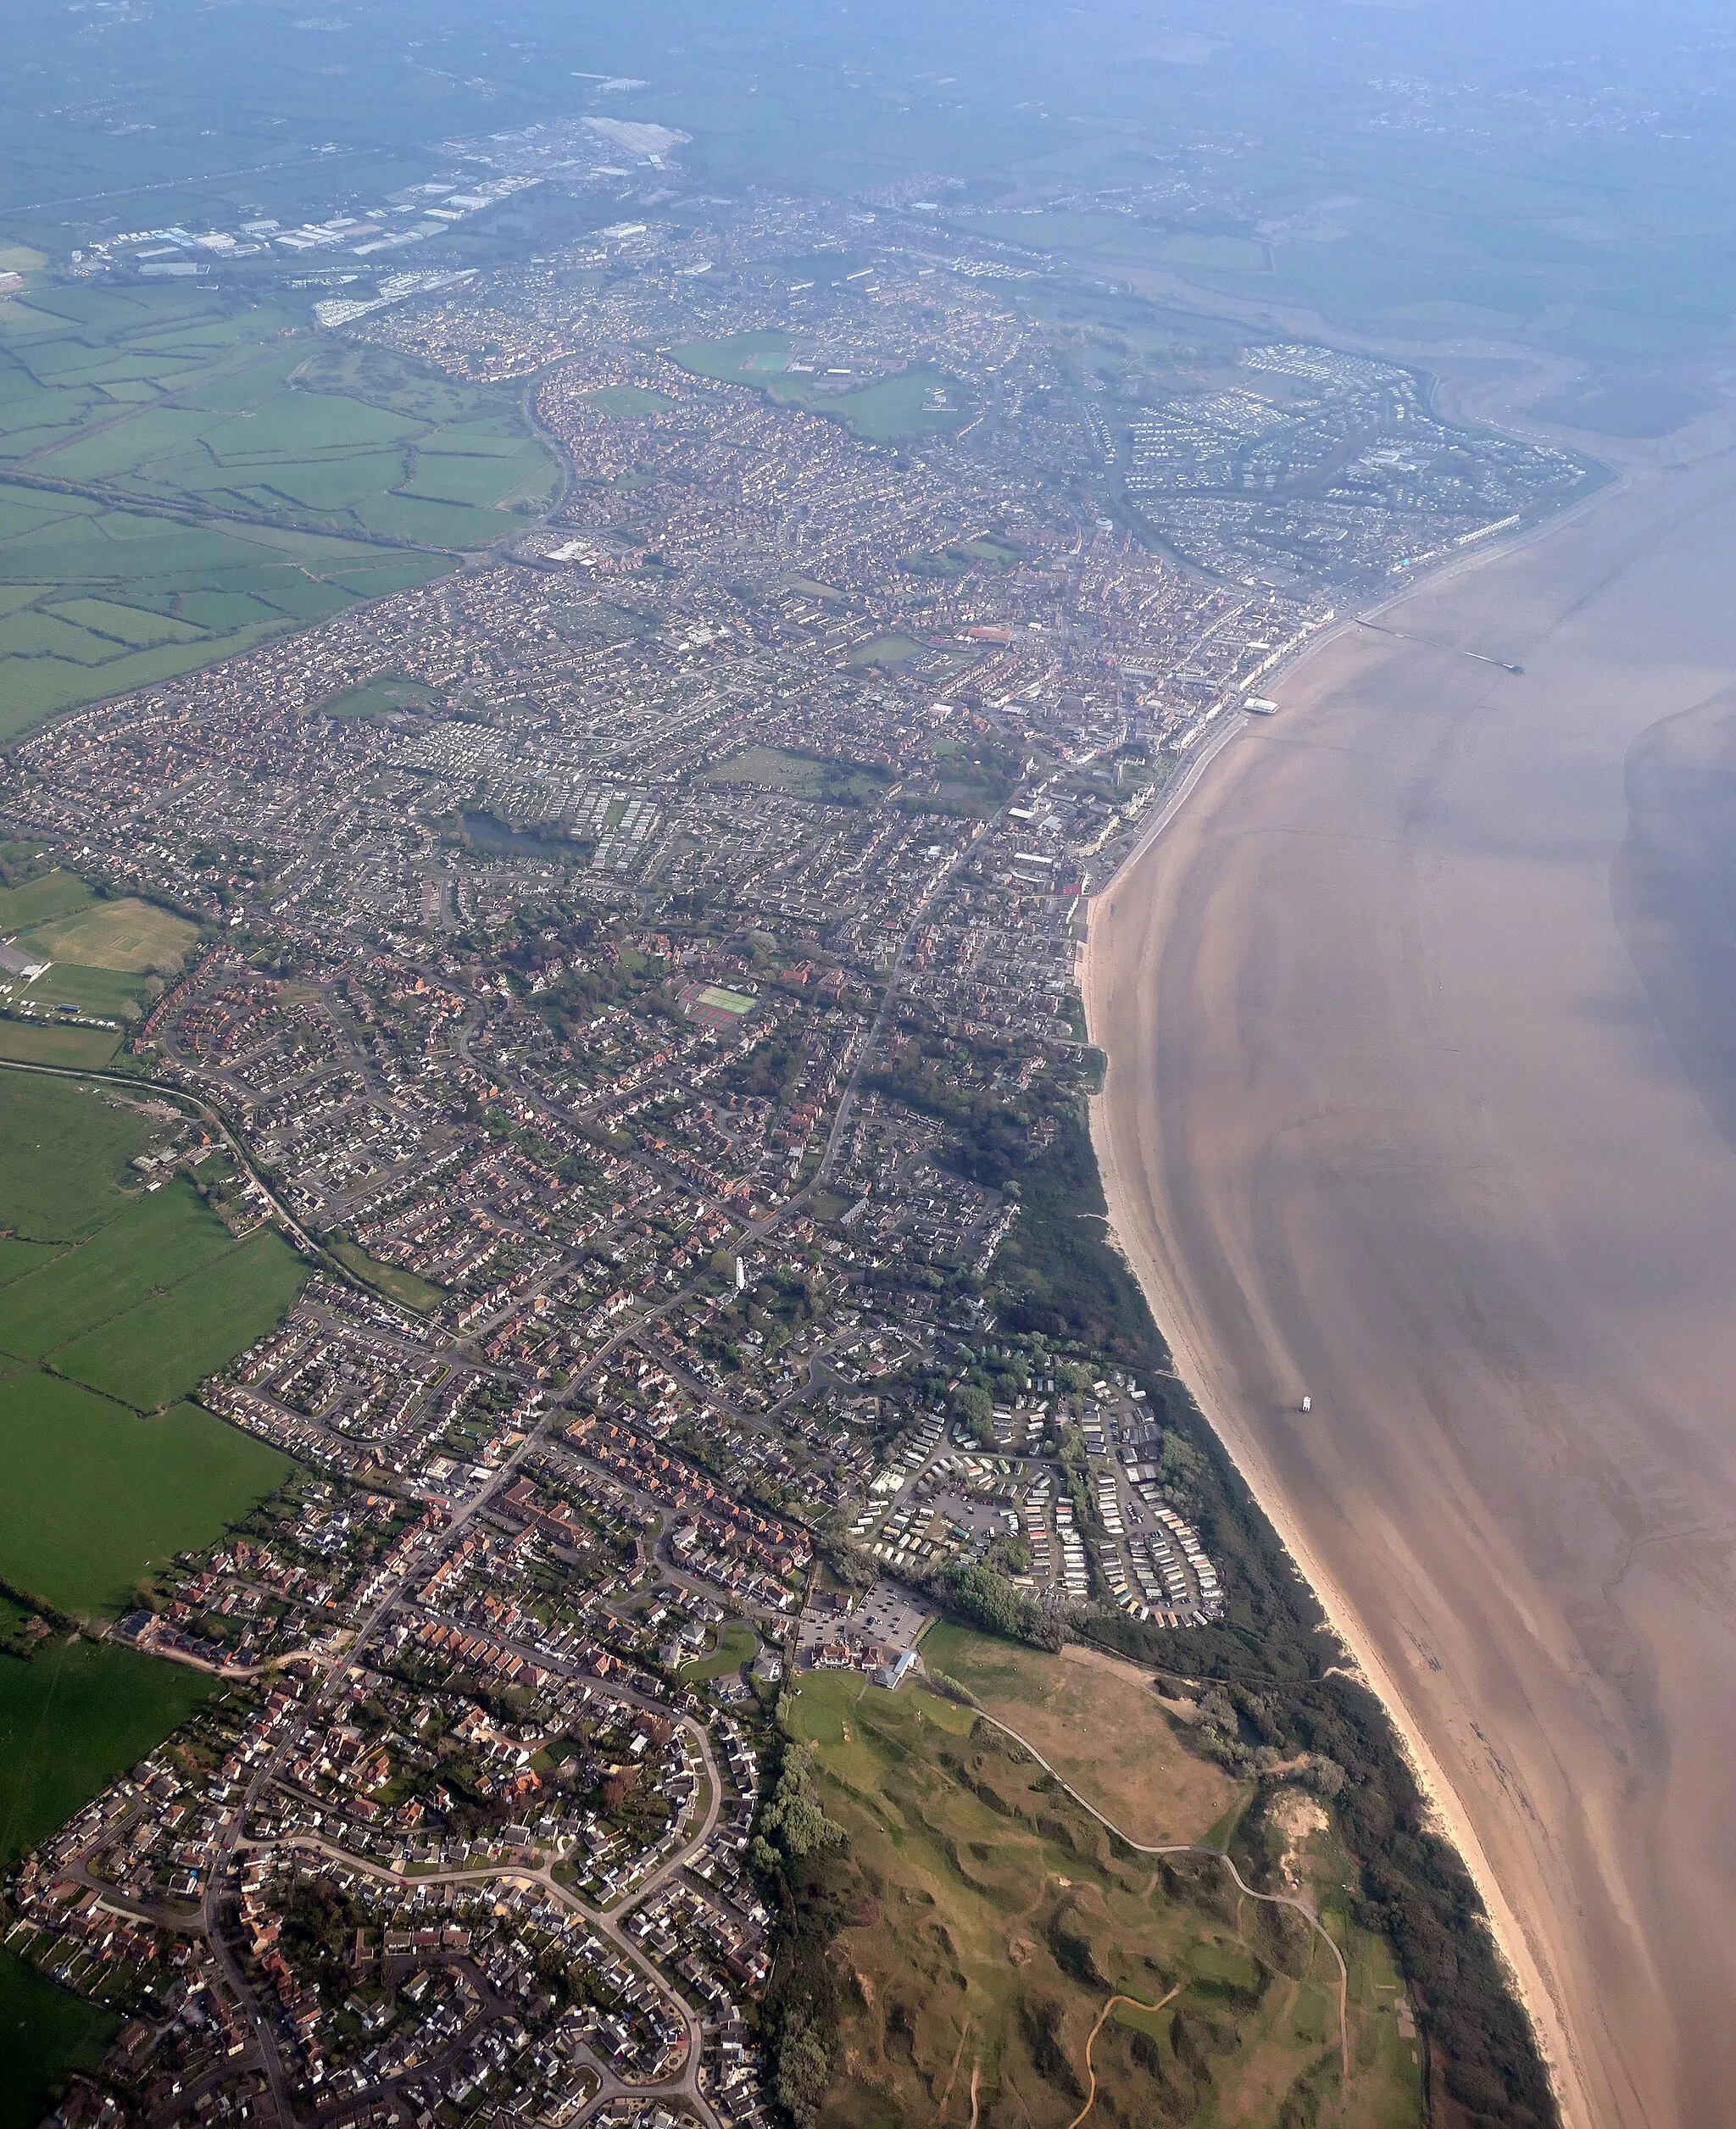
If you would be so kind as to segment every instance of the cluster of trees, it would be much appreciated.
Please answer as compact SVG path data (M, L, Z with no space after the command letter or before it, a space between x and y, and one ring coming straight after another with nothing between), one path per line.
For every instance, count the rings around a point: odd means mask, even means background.
M954 1561L936 1577L935 1592L950 1612L974 1627L1045 1649L1059 1649L1066 1637L1058 1620L1007 1577L987 1565Z
M775 1963L761 2009L774 2097L798 2129L816 2123L831 2074L832 2043L841 2009L838 1977L827 1951L843 1921L849 1882L844 1831L826 1815L812 1793L812 1754L782 1726L787 1704L780 1700L776 1775L762 1805L749 1855L778 1911Z
M766 1874L773 1874L787 1865L842 1845L845 1838L843 1829L827 1817L812 1792L812 1756L807 1747L793 1741L784 1746L777 1781L760 1811L753 1848L754 1861Z

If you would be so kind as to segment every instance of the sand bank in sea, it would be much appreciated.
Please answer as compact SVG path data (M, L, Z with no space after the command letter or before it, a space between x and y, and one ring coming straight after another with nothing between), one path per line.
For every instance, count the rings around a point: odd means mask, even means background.
M1093 1121L1115 1225L1194 1389L1399 1719L1488 1894L1578 2129L1696 2129L1727 2116L1736 2076L1736 1017L1728 1011L1733 903L1706 887L1736 754L1736 465L1716 461L1670 474L1650 469L1544 539L1416 590L1392 619L1416 634L1522 662L1517 678L1429 646L1348 631L1289 676L1283 717L1235 737L1170 824L1094 905L1084 977L1092 1030L1111 1063Z

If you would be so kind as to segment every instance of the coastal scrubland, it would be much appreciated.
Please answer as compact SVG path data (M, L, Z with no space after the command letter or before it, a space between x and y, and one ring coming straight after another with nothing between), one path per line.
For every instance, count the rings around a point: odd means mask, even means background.
M1081 1809L1028 1753L952 1696L913 1680L892 1696L859 1677L806 1676L787 1705L791 1748L815 1801L849 1842L810 1863L810 1915L829 1920L833 1934L804 1970L837 2021L821 2118L850 2125L1024 2122L1065 2129L1090 2104L1105 2122L1310 2121L1403 2127L1424 2119L1420 2049L1401 2030L1403 1992L1385 1948L1349 1915L1346 1860L1316 1810L1282 1834L1274 1818L1245 1828L1244 1849L1260 1848L1278 1890L1305 1886L1349 1968L1341 2039L1338 1962L1298 1909L1242 1895L1221 1859L1205 1854L1139 1856ZM1127 1668L1117 1707L1155 1757L1143 1804L1181 1844L1214 1831L1201 1815L1228 1795L1237 1820L1249 1798L1209 1765L1193 1768L1149 1684ZM1005 1650L952 1631L945 1652L960 1667L1005 1675ZM1067 1666L1067 1658L1021 1654L1027 1707L1073 1689L1038 1675Z

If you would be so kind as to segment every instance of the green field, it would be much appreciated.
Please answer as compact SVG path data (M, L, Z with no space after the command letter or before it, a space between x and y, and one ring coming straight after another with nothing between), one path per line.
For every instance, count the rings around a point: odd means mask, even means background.
M611 419L643 419L666 410L675 403L662 393L634 384L603 386L582 396L583 402Z
M97 2069L122 2022L118 2016L73 1995L41 1976L11 1952L0 1948L0 2129L35 2129L47 2111L59 2079L69 2071Z
M741 1620L727 1622L721 1631L717 1646L711 1653L682 1666L678 1675L684 1684L695 1685L739 1671L743 1665L753 1660L760 1644L752 1627Z
M887 444L908 437L951 431L969 417L955 383L933 370L914 370L839 391L830 388L835 381L789 374L782 369L792 346L789 336L775 331L736 334L718 341L693 342L670 351L671 359L694 375L763 389L775 403L837 418L869 442ZM949 404L936 409L926 403L935 392L949 395Z
M146 1419L111 1399L37 1370L19 1370L0 1379L0 1454L5 1459L8 1483L0 1496L0 1579L65 1614L84 1618L120 1614L135 1600L139 1583L179 1552L202 1548L243 1518L288 1476L292 1465L279 1454L188 1404Z
M815 1750L817 1801L849 1835L849 1850L822 1867L845 1917L832 1956L848 1976L831 2080L820 2113L832 2129L881 2129L989 2120L1067 2129L1087 2102L1087 2040L1115 1993L1135 1999L1099 2034L1089 2055L1105 2123L1342 2124L1345 2129L1418 2129L1424 2118L1420 2063L1397 2029L1395 1974L1378 1939L1350 1932L1349 2082L1341 2076L1336 1963L1317 1935L1283 1909L1238 1898L1221 1865L1206 1857L1143 1858L1121 1851L1015 1746L915 1681L887 1695L858 1676L807 1675L794 1690L792 1732ZM1343 1858L1325 1832L1301 1865L1339 1902L1328 1926L1343 1934Z
M86 889L81 903L19 929L19 946L53 960L98 970L138 975L154 967L173 971L198 938L198 926L156 904L131 898L108 900L94 898ZM31 886L47 887L64 876L51 875Z
M74 1082L6 1074L0 1092L0 1229L14 1236L0 1258L0 1448L8 1479L0 1495L0 1579L67 1613L87 1616L125 1607L140 1579L175 1552L207 1544L281 1482L292 1466L277 1453L183 1401L202 1379L280 1320L305 1276L302 1263L275 1230L262 1230L239 1243L183 1177L151 1193L131 1194L128 1161L157 1137L147 1120Z
M186 1719L213 1691L213 1682L189 1669L142 1656L125 1648L60 1637L40 1647L31 1661L0 1656L0 1870L9 1867ZM96 2067L120 2023L118 2018L44 1980L13 1953L0 1950L0 2129L36 2129L58 2080L70 2069Z
M901 634L893 634L877 637L857 646L849 653L846 663L854 667L879 664L895 665L903 664L921 653L922 646L913 638Z
M86 1333L118 1319L159 1291L168 1291L237 1250L234 1238L183 1179L153 1194L128 1200L117 1197L111 1215L94 1234L39 1270L0 1290L0 1351L24 1360L41 1360Z
M154 1134L149 1120L92 1086L10 1071L0 1077L0 1228L38 1242L81 1239L114 1216L119 1202L117 1188L130 1159L149 1145Z
M33 1024L0 1017L0 1060L75 1070L98 1070L110 1064L120 1040L120 1034L95 1029Z
M239 1349L281 1320L304 1280L305 1267L274 1230L259 1232L212 1267L170 1292L161 1292L59 1349L53 1357L56 1370L144 1412L156 1411L191 1393Z
M305 1275L300 1260L275 1230L264 1230L239 1243L183 1179L128 1204L95 1233L0 1288L0 1352L19 1362L40 1362L141 1412L153 1412L192 1391L200 1381L282 1317Z
M60 1637L42 1646L30 1662L0 1657L0 1868L7 1868L59 1826L90 1798L132 1765L209 1697L215 1682L186 1667L164 1662L122 1647Z
M0 895L0 933L14 937L19 948L53 963L47 973L31 982L0 976L0 1008L46 1016L63 1008L124 1026L140 1018L149 997L160 988L151 972L167 976L177 970L198 936L197 926L157 905L136 898L100 899L76 876L56 870ZM97 1030L59 1027L44 1017L31 1022L14 1020L0 1022L0 1056L13 1055L28 1061L96 1065L111 1057L119 1036Z
M432 691L426 686L398 675L382 675L374 681L329 697L314 705L319 714L337 718L389 716L399 711L426 709L436 699Z
M778 790L801 798L836 801L860 798L882 790L889 778L883 773L842 760L822 759L754 743L713 765L706 773L707 781L716 783L744 784Z
M267 302L225 306L208 289L41 286L0 314L0 738L68 705L164 678L441 571L453 555L491 546L548 503L557 483L556 461L528 431L513 391L453 384L383 351L322 340L305 330L305 314Z
M435 1309L445 1297L444 1291L405 1270L381 1263L351 1242L333 1242L330 1246L333 1254L359 1278L402 1305L425 1313Z
M0 888L0 936L8 937L87 907L92 899L89 888L78 876L55 869L14 888Z

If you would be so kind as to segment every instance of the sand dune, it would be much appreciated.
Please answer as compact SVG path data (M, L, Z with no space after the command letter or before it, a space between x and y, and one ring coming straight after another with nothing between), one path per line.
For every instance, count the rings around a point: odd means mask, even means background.
M1701 2129L1736 2114L1736 897L1727 829L1736 813L1736 465L1644 474L1542 541L1418 590L1392 618L1408 631L1524 663L1519 678L1434 648L1353 632L1326 646L1284 687L1285 714L1227 744L1174 820L1094 907L1085 976L1091 1027L1112 1063L1093 1120L1115 1224L1199 1397L1398 1713L1488 1892L1577 2129Z

